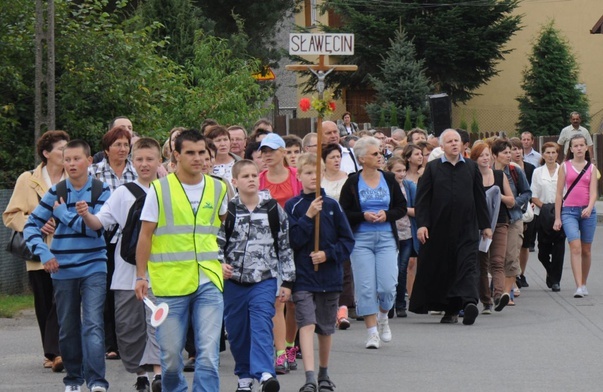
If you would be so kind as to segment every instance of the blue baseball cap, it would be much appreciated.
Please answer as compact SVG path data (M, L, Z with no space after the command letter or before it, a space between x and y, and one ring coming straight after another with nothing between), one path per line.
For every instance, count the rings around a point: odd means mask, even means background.
M284 140L277 134L275 133L271 133L262 138L260 146L258 150L260 150L264 147L268 147L274 150L281 148L285 148L285 144Z

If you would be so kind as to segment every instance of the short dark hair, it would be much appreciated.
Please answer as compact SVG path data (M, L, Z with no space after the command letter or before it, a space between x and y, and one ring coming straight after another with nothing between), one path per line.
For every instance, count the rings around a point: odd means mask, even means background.
M326 161L327 157L331 152L335 151L339 151L341 155L342 149L340 145L336 143L329 143L322 148L321 155L323 160Z
M113 118L109 124L109 125L108 129L110 130L115 127L114 126L115 122L120 119L126 119L130 121L131 121L128 117L124 116L118 116L114 118Z
M178 136L175 141L175 151L181 154L182 143L185 141L190 141L194 143L200 141L204 141L207 147L207 140L198 130L194 129L188 129L181 132Z
M301 152L302 148L302 140L299 136L295 135L286 135L282 137L285 142L285 146L286 148L296 146L298 146Z
M44 151L51 152L54 144L60 141L64 140L69 142L70 138L66 131L59 130L51 130L44 133L38 140L36 146L37 153L39 157L44 164L47 164L47 159L43 153Z
M244 158L248 160L252 160L253 158L253 152L257 151L260 147L260 142L257 142L253 141L249 143L248 143L245 150L244 157Z
M68 149L82 148L86 157L90 157L91 156L91 152L89 144L83 140L79 139L69 141L66 145L64 151Z
M458 128L460 129L456 129L461 139L462 144L466 144L471 142L469 133L465 130Z
M251 142L255 142L257 137L263 135L267 135L273 132L271 132L267 130L262 128L259 128L255 130L254 131L249 137L249 139Z
M492 144L491 151L492 149L492 154L496 156L507 148L512 149L512 145L510 141L508 139L502 138L497 138Z
M210 118L206 118L201 124L200 127L201 133L204 134L207 127L215 125L219 125L219 123L215 120Z

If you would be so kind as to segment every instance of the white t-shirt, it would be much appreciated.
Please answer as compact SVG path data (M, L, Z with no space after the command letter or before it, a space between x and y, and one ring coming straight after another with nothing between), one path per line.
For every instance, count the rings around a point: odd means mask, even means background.
M144 206L141 212L141 220L157 223L159 212L156 193L154 187L151 187L147 195ZM200 183L193 185L182 184L184 190L194 211L196 211L199 205L203 193L204 185L204 178L203 176ZM220 207L219 215L224 215L227 213L228 203L227 197L225 196ZM200 267L199 270L199 285L209 282L209 279Z
M134 195L124 186L119 186L111 195L108 200L104 203L100 210L96 215L105 229L117 224L122 228L125 226L128 214L136 199ZM115 268L110 289L113 290L134 290L136 282L136 266L128 263L124 261L120 254L121 245L122 239L120 230L120 234L116 244L115 257ZM145 187L137 180L133 181L146 192L150 189Z

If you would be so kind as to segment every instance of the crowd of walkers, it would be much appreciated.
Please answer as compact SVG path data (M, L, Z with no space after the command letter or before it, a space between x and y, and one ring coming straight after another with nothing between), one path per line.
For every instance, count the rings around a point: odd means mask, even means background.
M320 134L280 137L267 119L260 119L249 133L241 126L225 127L208 118L198 130L175 127L160 141L136 135L128 117L114 118L102 140L102 151L94 156L85 140L71 140L65 131L48 131L36 142L40 165L19 177L3 218L5 226L22 233L35 259L26 261L44 353L43 367L65 372L65 392L80 391L84 382L92 392L104 392L110 387L105 372L105 360L121 359L126 370L136 376L135 391L182 391L188 388L183 372L192 371L194 391L219 391L219 352L228 346L235 360L236 390L280 391L283 375L296 370L301 357L306 379L299 392L334 391L336 387L327 370L334 331L350 328L354 319L364 321L367 349L378 349L393 339L388 319L429 312L442 314L441 323L473 325L480 314L489 315L515 305L522 288L530 286L524 273L530 251L537 250L550 290L560 292L566 238L568 243L577 299L588 295L587 284L595 227L598 171L592 158L592 142L576 112L556 143L545 143L537 153L532 133L525 132L518 138L495 137L470 143L467 131L447 129L438 138L417 128L410 131L394 130L389 138L381 132L360 131L346 111L339 124L324 120ZM157 327L142 299L169 304L168 317ZM314 334L318 334L318 368L314 359ZM321 156L316 156L318 139L322 139ZM565 161L559 162L561 148L566 147Z

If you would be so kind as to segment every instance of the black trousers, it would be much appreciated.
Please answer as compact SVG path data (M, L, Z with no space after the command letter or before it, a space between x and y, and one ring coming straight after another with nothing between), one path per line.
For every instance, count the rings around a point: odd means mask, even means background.
M112 278L115 268L115 259L114 259L116 244L107 244L107 284L106 291L107 289L104 311L105 344L106 352L118 352L117 337L115 327L115 307L114 294L110 287L112 282Z
M43 270L28 271L29 281L34 298L35 313L40 331L44 353L45 357L51 360L60 355L59 344L59 327L54 297L52 280L50 274Z
M552 230L545 230L541 227L538 227L538 258L544 267L549 277L551 284L560 283L562 275L565 249L565 240L566 238L562 229L558 232L552 232Z

